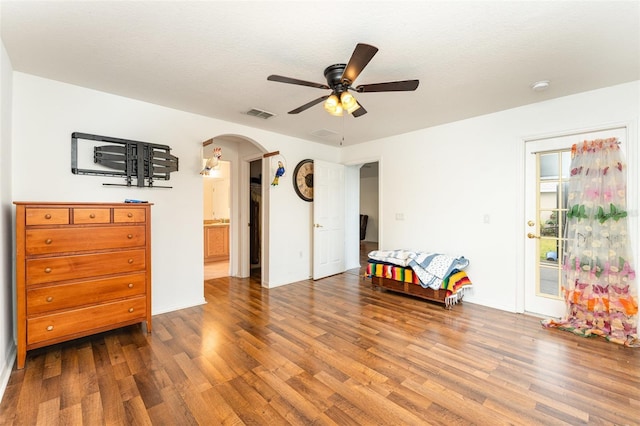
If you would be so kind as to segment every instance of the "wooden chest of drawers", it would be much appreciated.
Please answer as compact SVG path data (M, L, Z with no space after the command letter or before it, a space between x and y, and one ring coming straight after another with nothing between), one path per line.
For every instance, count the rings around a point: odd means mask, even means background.
M23 368L28 350L132 324L146 322L147 332L151 333L151 263L150 204L100 203L55 203L15 202L16 208L17 369Z

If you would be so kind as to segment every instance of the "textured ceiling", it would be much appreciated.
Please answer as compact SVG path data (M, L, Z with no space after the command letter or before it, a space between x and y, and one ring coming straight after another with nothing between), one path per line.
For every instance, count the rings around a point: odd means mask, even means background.
M321 2L241 1L180 2L128 1L4 1L0 1L1 35L14 70L208 116L336 146L344 134L344 145L349 145L558 97L640 79L640 1L496 1L420 1L325 1ZM266 81L269 74L276 74L324 84L323 68L335 63L346 63L358 42L375 45L380 50L356 80L355 85L418 78L421 84L415 92L365 93L355 95L369 113L359 118L329 116L319 104L295 116L286 112L329 92L325 90ZM253 107L277 114L266 121L244 114ZM551 87L545 92L533 92L529 86L536 80L551 80Z

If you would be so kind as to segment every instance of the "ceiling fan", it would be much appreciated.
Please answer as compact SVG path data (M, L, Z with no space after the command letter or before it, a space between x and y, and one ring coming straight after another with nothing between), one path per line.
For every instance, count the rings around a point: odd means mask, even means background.
M345 110L356 118L368 113L349 91L354 91L358 93L404 91L415 91L419 84L419 80L409 80L360 85L353 88L353 83L378 50L375 46L360 43L356 45L348 64L336 64L328 66L323 72L328 84L322 84L276 75L270 75L266 80L324 89L331 89L331 93L313 100L289 112L289 114L297 114L321 102L325 102L324 107L331 115L342 116Z

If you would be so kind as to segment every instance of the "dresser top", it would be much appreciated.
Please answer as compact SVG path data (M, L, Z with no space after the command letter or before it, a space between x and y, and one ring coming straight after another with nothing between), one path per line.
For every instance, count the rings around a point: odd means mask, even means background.
M137 203L111 202L51 202L47 201L43 202L33 201L14 201L13 204L18 205L41 206L63 206L67 207L82 206L107 206L130 207L149 206L154 204L152 203L145 202Z

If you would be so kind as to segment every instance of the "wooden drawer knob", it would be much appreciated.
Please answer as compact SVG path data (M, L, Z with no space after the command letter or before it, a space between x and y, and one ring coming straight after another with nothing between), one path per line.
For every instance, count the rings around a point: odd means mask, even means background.
M127 217L132 218L133 217L133 213L129 212L127 213Z
M45 244L50 245L52 243L52 239L46 239L45 242Z
M49 325L46 329L47 331L51 331L55 328L54 327L53 325Z
M132 239L133 237L133 235L132 234L128 234L127 237L128 239Z
M88 216L92 219L96 218L95 217L95 214L93 213L92 213Z
M44 269L44 270L45 273L49 273L53 270L49 267L48 267Z
M131 313L135 312L134 311L134 308L129 308L128 312Z
M128 286L128 288L133 288L134 286L134 284L133 283L129 283Z
M53 301L53 297L52 296L48 296L46 299L46 302L50 302L49 303Z
M133 260L135 259L131 258L129 260L128 258L128 263L131 264L135 261Z
M44 217L46 218L44 219L51 219L51 214L46 213Z

